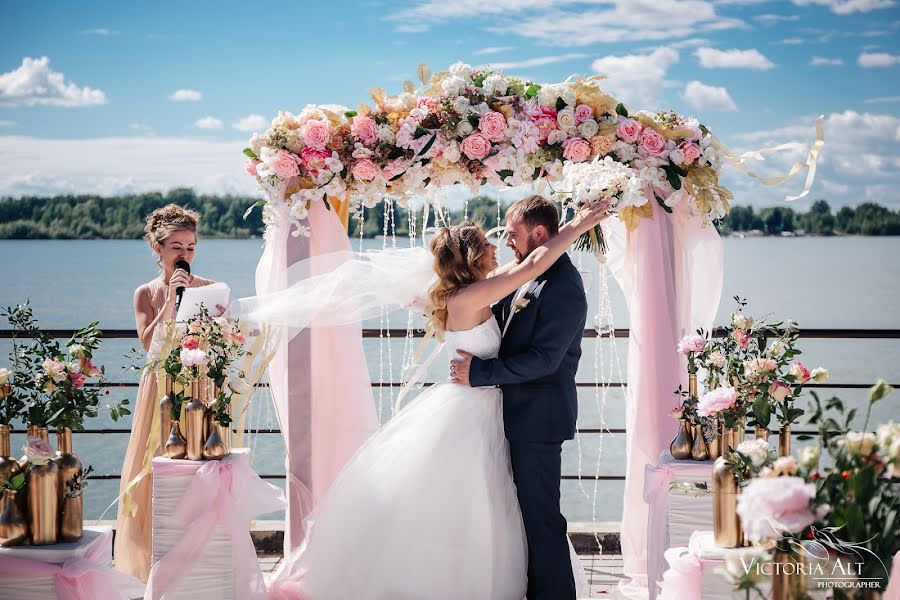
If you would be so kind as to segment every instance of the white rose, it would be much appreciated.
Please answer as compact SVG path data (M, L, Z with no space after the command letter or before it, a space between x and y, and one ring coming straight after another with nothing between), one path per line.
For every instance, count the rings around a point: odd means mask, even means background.
M741 311L733 315L733 325L735 328L747 330L753 323L753 319L744 315Z
M473 127L471 123L466 119L462 119L459 123L456 130L458 135L465 137L469 135L473 132Z
M473 72L473 68L471 65L461 62L457 62L449 67L449 73L454 77L460 78L464 80L468 80L472 76Z
M801 449L799 453L799 461L800 465L809 470L815 468L819 461L820 455L820 450L818 445L810 445L812 446L807 446Z
M824 368L818 367L811 370L809 382L816 383L821 383L827 381L829 377L829 371Z
M0 386L5 385L7 382L11 374L11 370L4 368L0 368Z
M74 358L80 359L85 357L86 350L84 346L79 344L74 344L68 347L69 354Z
M890 422L879 425L876 430L876 435L878 443L878 447L884 452L890 447L893 442L900 439L900 424L890 421ZM1 375L0 377L0 385L4 382Z
M483 87L486 95L503 95L506 93L508 86L508 82L506 78L498 74L492 74L484 79Z
M557 121L562 128L568 131L574 131L576 125L574 111L571 107L567 107L557 113Z
M548 135L547 142L550 146L565 141L569 135L564 130L560 129L553 129Z
M582 123L579 127L579 131L582 136L588 139L593 137L597 134L598 130L598 124L596 120L592 119L588 119Z
M793 456L782 456L775 460L772 467L776 474L780 476L786 475L790 476L796 474L798 470L798 465Z
M441 156L447 161L451 163L457 162L461 156L458 144L454 140L446 145L442 151Z
M848 432L843 438L838 440L838 446L845 448L849 455L866 457L870 455L874 450L877 440L875 434L868 432Z
M227 385L235 394L244 395L249 393L252 391L252 387L243 378L237 377L231 377L226 380Z
M611 150L622 162L629 162L633 160L638 156L634 146L621 140L618 140L612 145Z
M769 448L767 440L755 438L750 440L746 440L740 443L736 449L737 452L747 457L755 467L759 467L767 461L769 452Z
M567 85L563 84L562 88L560 91L560 96L567 105L571 106L575 106L577 102L576 95L575 91Z
M453 101L452 105L455 112L463 116L467 114L470 108L470 103L469 99L465 96L457 96Z

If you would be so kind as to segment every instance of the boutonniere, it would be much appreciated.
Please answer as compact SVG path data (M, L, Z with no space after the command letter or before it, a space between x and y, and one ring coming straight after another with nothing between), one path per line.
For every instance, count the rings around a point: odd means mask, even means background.
M528 307L529 303L530 303L531 299L527 297L524 297L517 299L514 305L514 315Z

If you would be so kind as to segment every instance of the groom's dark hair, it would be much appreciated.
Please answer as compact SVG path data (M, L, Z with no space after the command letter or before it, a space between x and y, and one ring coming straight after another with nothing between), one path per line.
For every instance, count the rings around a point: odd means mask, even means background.
M529 230L539 225L543 225L551 238L557 236L559 228L559 214L555 204L547 198L536 194L519 200L510 205L506 211L506 219L517 217L522 221Z

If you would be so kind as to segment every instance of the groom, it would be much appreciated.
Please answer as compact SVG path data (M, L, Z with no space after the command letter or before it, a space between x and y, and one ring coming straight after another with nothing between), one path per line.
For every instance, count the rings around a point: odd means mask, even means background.
M451 368L457 382L475 387L500 386L503 393L503 413L506 436L509 441L512 468L525 528L529 554L527 600L570 600L575 598L575 587L566 534L567 524L560 510L561 449L563 441L574 438L577 414L577 391L575 381L587 311L587 303L581 277L565 253L544 273L492 307L503 335L498 359L480 359L460 350L460 358L452 361ZM558 233L559 216L555 204L538 194L515 202L506 212L507 246L513 249L517 262Z

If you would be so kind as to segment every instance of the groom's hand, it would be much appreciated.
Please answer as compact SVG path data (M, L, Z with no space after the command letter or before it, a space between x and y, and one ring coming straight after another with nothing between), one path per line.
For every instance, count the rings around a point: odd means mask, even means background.
M469 385L469 373L473 355L463 350L457 350L457 354L461 357L451 361L450 368L451 382L462 385Z

